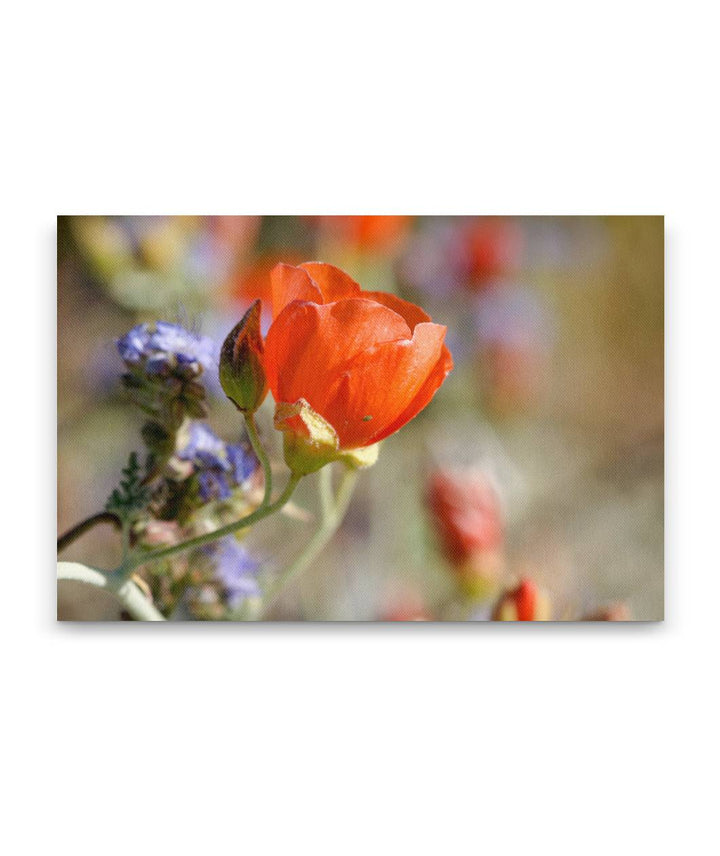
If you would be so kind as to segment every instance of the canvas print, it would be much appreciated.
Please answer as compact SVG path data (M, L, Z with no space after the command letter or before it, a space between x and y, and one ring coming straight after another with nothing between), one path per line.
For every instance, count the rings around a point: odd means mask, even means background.
M664 229L662 217L327 216L92 216L58 217L58 619L80 621L289 621L438 622L651 621L663 618L663 347Z

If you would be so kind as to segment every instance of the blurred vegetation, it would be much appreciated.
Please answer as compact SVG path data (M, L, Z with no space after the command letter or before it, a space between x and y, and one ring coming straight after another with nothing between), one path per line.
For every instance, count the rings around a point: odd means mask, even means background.
M221 341L255 297L268 300L268 272L274 263L319 259L342 267L368 289L393 291L423 306L437 322L446 324L456 367L427 410L383 445L379 464L364 474L346 522L331 546L277 606L278 617L367 620L414 612L427 617L469 617L459 604L456 579L439 549L424 501L428 476L436 467L480 470L496 489L504 517L506 578L530 576L549 593L555 618L576 618L617 600L627 603L634 619L659 619L663 613L663 333L664 231L662 217L479 218L341 217L60 217L58 221L58 527L60 531L102 508L137 441L142 417L133 411L122 391L114 340L139 321L176 320ZM253 531L249 545L270 567L281 566L312 533L308 521L282 517ZM112 529L99 527L74 544L64 557L109 566L118 561L118 542ZM230 443L240 439L242 425L210 374L210 425ZM271 427L272 401L258 414L266 437L279 447ZM298 507L313 508L313 486L308 479L298 493Z

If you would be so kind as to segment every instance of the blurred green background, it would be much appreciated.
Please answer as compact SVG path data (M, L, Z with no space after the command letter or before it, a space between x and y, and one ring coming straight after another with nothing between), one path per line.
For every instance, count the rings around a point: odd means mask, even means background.
M58 222L58 531L102 508L130 451L138 448L142 416L132 411L118 381L123 368L113 341L139 321L175 320L222 341L253 299L268 296L268 271L278 261L293 263L315 259L339 265L368 289L392 291L423 306L438 323L446 324L456 367L429 407L414 421L383 443L379 464L363 474L345 524L328 549L278 605L278 618L368 620L415 612L425 617L462 618L453 574L437 547L423 499L428 475L436 466L481 471L495 485L504 513L507 580L529 575L549 593L555 618L573 619L613 601L625 601L635 619L660 619L663 614L663 219L658 217L108 217L59 217ZM248 544L272 567L281 567L311 535L312 523L281 516L252 530ZM117 536L101 526L71 546L63 557L110 567L117 559ZM210 375L211 426L229 442L239 438L242 425ZM272 402L268 400L259 414L265 437L274 444L278 469L282 468L279 440L271 428ZM309 478L299 489L297 505L313 509L314 485ZM72 618L75 601L67 596L59 606ZM98 607L112 617L112 601Z

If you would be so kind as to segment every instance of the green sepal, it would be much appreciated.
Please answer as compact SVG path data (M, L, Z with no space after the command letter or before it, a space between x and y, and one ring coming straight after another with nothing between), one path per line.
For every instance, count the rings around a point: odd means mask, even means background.
M292 404L284 403L277 404L274 420L275 427L284 433L284 456L287 465L292 472L298 475L306 475L317 471L327 464L337 461L342 461L349 467L355 469L365 468L375 463L378 457L379 443L369 447L346 450L341 449L337 433L333 426L312 408L304 398Z

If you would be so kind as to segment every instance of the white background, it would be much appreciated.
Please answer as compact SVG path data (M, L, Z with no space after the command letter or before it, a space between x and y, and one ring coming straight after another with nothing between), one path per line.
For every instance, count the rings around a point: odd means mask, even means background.
M717 852L718 475L718 234L717 28L710 3L388 3L148 3L66 3L17 3L2 14L2 117L3 440L2 773L2 851L9 854L395 854L484 853L620 854ZM618 213L667 215L667 442L666 623L646 626L77 626L54 624L55 318L55 215L59 213Z

